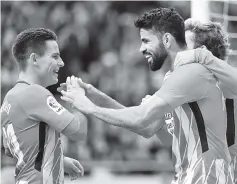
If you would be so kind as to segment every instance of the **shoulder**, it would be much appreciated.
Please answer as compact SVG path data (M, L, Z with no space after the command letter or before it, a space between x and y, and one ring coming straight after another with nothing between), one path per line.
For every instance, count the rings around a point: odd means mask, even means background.
M26 104L31 104L40 103L46 100L49 96L53 96L51 92L45 88L41 86L36 84L33 84L28 86L22 90L21 90L17 93L16 97L19 103L23 106L28 105Z
M33 85L30 85L25 88L17 94L17 98L16 96L18 102L23 108L28 110L32 108L33 109L40 105L41 104L47 104L45 103L48 99L49 98L53 98L53 96L51 92L45 88L41 86L36 84L31 84Z
M172 72L171 76L174 76L185 77L185 78L189 76L201 76L206 77L210 75L211 75L211 73L207 68L202 65L198 63L191 63L189 64L183 65L179 67Z
M20 106L19 98L16 91L14 87L12 89L8 91L8 92L5 96L3 100L3 102L1 106L0 112L1 114L1 116L4 120L4 117L6 117L13 114L18 111L19 114L19 109L18 107ZM16 110L17 108L18 110ZM5 116L6 115L8 116Z
M31 85L30 85L27 91L29 92L27 93L36 93L36 95L42 94L45 95L52 95L50 91L47 89L39 85L35 84Z
M17 104L17 96L14 92L14 88L12 88L12 89L8 91L3 100L3 102L1 106L1 113L2 111L2 110L6 110L9 109L10 111L10 107L14 104Z
M164 81L164 82L161 88L168 88L174 90L181 90L198 85L205 85L209 84L212 74L210 71L200 64L196 63L193 63L189 64L183 65L173 71L168 79Z

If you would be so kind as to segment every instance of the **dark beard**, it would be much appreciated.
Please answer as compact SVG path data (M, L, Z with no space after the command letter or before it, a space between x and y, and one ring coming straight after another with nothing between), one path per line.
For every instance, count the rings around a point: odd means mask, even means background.
M149 65L151 71L156 71L160 69L163 65L166 58L167 58L168 54L167 50L165 49L163 45L162 46L161 44L159 49L161 54L157 53L153 56L153 60L150 64L149 62Z

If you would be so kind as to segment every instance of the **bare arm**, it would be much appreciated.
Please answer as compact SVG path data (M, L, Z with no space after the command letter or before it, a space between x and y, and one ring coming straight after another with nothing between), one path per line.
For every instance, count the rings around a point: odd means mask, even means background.
M79 85L85 89L86 90L86 94L87 96L95 105L106 108L118 109L122 109L127 108L121 104L104 93L97 89L93 86L89 84L86 84L86 83L79 80ZM160 119L158 119L149 126L143 129L136 128L136 126L130 128L129 130L133 132L146 138L149 138L156 134L158 130L160 130L164 123L164 119L163 117Z
M109 124L117 126L126 128L130 130L142 130L147 128L155 122L161 127L163 123L157 121L157 119L161 119L166 112L171 112L171 107L161 98L155 95L150 98L147 102L142 104L138 106L130 107L122 109L109 109L96 106L92 103L89 99L75 91L76 92L62 92L63 96L62 99L71 102L77 109L86 114L93 115L93 116L106 122ZM69 95L75 96L73 97Z
M95 105L106 108L118 109L122 109L127 108L121 104L104 93L97 89L93 86L84 82L80 79L79 78L78 82L81 87L85 90L86 94L86 95ZM162 117L159 121L158 119L157 122L155 122L150 126L143 129L136 128L135 125L133 128L132 126L128 129L131 131L146 138L149 138L153 136L160 128L158 125L163 123L164 121L164 119ZM59 85L62 87L58 88L58 91L61 91L64 87L66 90L66 84L67 83Z
M96 105L102 107L116 109L122 109L127 108L121 104L104 93L100 91L91 85L86 83L79 79L78 82L80 86L81 87L85 90L86 94L87 97ZM158 119L156 124L155 121L152 125L143 129L138 128L134 126L132 126L128 129L131 131L146 138L149 138L153 136L157 131L160 127L158 125L159 123L157 122L161 121L161 123L165 121L164 120L163 118L159 120ZM62 89L66 89L66 83L64 83L60 85L60 88L58 88L59 93L60 91L61 93Z
M95 105L106 108L119 109L125 108L125 106L124 106L112 98L101 91L97 89L93 86L84 82L80 79L76 79L81 88L83 88L85 91L86 95ZM66 91L67 86L66 83L62 83L59 88L56 89L60 92L63 90Z
M124 106L109 96L97 89L91 85L88 86L90 87L86 89L86 95L92 102L98 106L108 108L118 109L122 109L126 107ZM81 86L82 86L81 82L80 85Z
M119 103L118 102L102 92L92 86L88 89L87 87L87 97L93 102L97 105L102 107L116 109L125 109L126 107ZM158 119L149 126L144 128L139 127L135 124L130 124L127 128L131 131L146 138L150 138L151 137L160 129L164 122L164 118L163 117L159 119ZM102 120L104 119L102 118L96 117L98 118ZM80 85L81 86L82 86L81 82Z
M170 112L174 109L183 104L193 101L199 100L203 98L208 90L209 84L209 80L205 77L205 73L209 71L199 64L190 64L190 66L183 66L176 70L164 84L159 91L148 100L144 103L138 106L135 106L122 109L111 109L99 107L92 103L84 94L80 94L77 90L73 90L68 92L62 91L63 96L61 98L66 101L73 104L75 108L82 112L86 114L92 115L97 118L101 119L109 124L130 129L134 129L142 130L147 128L155 122L157 122L157 126L162 127L163 123L157 121L158 119L162 119L166 112ZM197 83L201 85L196 86Z

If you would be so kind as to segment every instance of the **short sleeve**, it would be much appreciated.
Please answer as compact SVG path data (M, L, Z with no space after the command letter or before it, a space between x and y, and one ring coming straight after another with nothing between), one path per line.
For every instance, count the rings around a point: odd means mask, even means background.
M25 102L21 101L20 103L22 106L26 114L29 118L40 122L44 122L50 126L51 126L58 132L62 132L63 129L72 121L75 116L66 109L61 105L60 105L51 93L46 89L40 86L36 85L31 85L24 96L27 96L27 102L25 98Z
M184 65L176 69L164 83L160 89L160 90L156 92L156 95L163 99L165 101L174 109L183 104L190 102L196 101L202 99L207 93L209 86L209 82L208 77L205 77L205 74L210 73L207 69L200 64L194 63L190 64Z

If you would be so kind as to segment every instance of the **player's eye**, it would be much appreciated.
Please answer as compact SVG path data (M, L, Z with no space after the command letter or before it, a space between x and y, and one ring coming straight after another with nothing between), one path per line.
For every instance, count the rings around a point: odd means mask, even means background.
M59 57L57 54L56 56L51 56L55 59L58 59Z
M147 39L142 39L143 44L144 43L148 43L150 41Z

